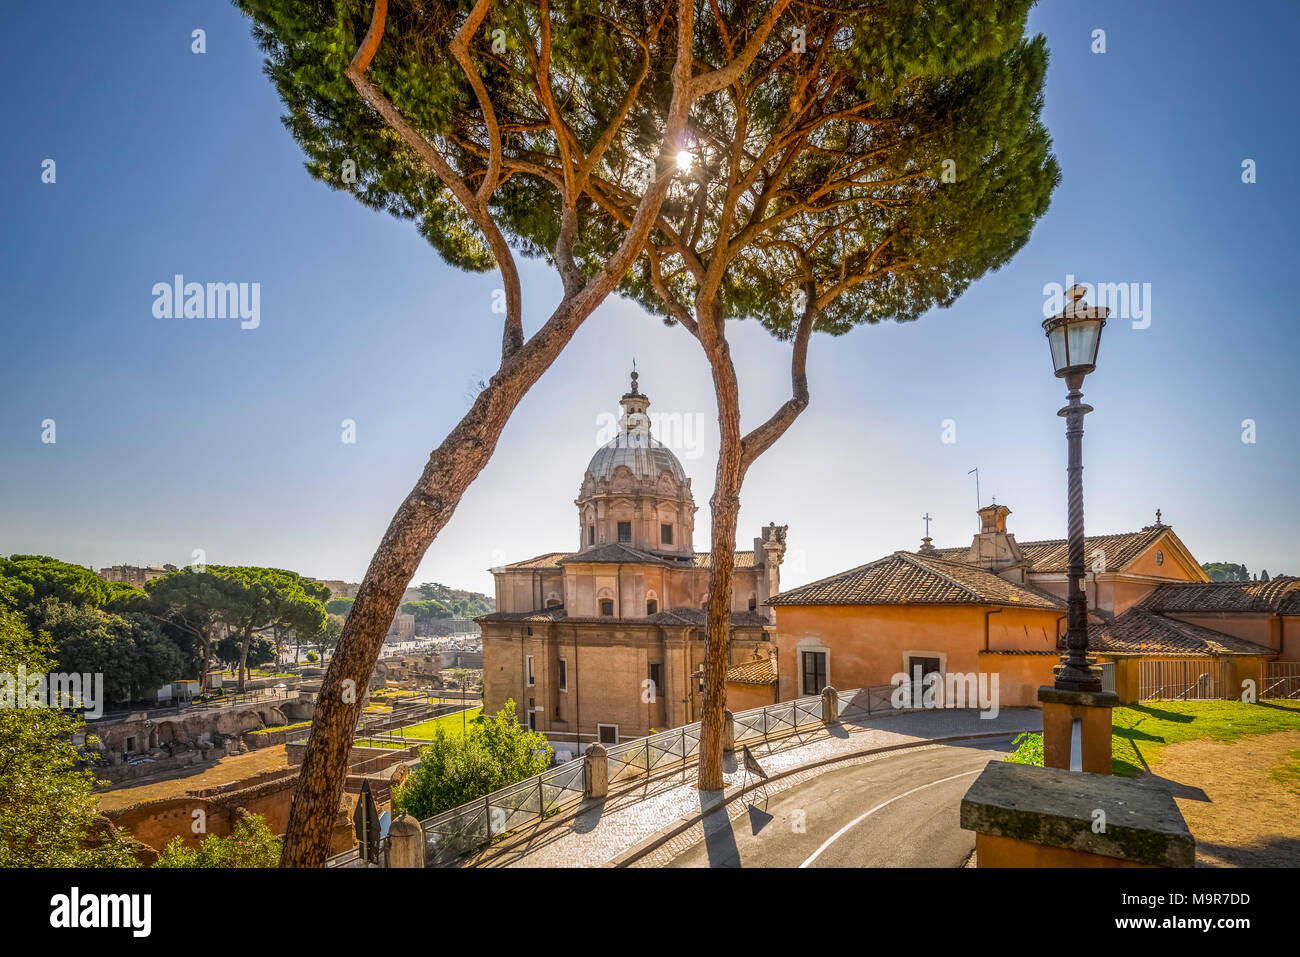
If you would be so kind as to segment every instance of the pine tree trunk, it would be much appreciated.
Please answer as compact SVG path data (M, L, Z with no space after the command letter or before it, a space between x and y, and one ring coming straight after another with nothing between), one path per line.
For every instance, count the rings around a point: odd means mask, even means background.
M239 666L239 670L238 691L242 693L245 689L246 667L246 661L251 640L252 635L251 626L246 628L241 640L241 650Z
M721 790L723 786L723 725L726 708L726 684L735 544L742 470L742 453L737 379L727 343L720 333L721 318L715 306L700 315L701 340L711 363L718 409L720 444L714 491L711 501L711 565L706 613L706 648L697 787L702 790ZM708 323L716 323L717 335L711 335L704 329Z
M281 867L320 867L326 858L348 767L347 763L363 699L390 624L425 552L454 513L464 492L488 462L510 416L527 391L556 358L572 332L534 348L536 336L479 395L471 409L428 460L421 477L398 509L368 567L322 682L283 847Z

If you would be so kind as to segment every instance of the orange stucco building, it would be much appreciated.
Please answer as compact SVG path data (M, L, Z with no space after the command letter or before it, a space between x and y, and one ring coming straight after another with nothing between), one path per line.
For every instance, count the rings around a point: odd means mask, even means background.
M937 549L926 539L916 552L903 551L775 596L768 602L776 611L779 696L782 700L817 693L827 685L840 689L889 685L896 674L997 674L1000 706L1037 706L1037 687L1050 683L1064 648L1067 544L1063 539L1018 544L1006 525L1010 509L1000 504L979 509L981 527L968 547ZM1137 660L1224 658L1225 687L1251 676L1262 680L1266 661L1300 661L1300 579L1284 578L1265 583L1212 583L1173 530L1158 520L1136 532L1086 538L1090 648L1100 661L1115 663L1106 676L1124 701L1137 699Z

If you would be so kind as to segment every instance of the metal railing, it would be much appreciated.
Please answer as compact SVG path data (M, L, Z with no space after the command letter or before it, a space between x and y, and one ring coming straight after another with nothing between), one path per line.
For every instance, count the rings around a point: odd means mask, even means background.
M426 866L445 866L519 828L581 803L586 795L585 761L578 758L421 822L425 837ZM609 787L680 767L698 756L701 731L698 722L606 748ZM822 696L810 696L733 714L733 741L737 746L822 725ZM904 710L892 707L890 685L843 692L837 694L840 719Z
M1259 697L1260 699L1283 700L1300 700L1300 663L1292 662L1266 662L1264 682Z
M488 845L495 839L515 829L581 803L586 793L585 764L582 760L575 760L546 770L539 774L421 822L425 838L426 866L444 866L473 851Z
M1178 660L1142 660L1138 661L1139 675L1139 700L1226 700L1238 697L1238 691L1228 686L1228 661L1220 658L1198 657Z

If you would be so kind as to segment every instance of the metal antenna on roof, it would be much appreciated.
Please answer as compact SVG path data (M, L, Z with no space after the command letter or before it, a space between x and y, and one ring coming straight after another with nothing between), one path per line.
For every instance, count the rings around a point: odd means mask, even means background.
M980 507L981 501L979 490L979 470L977 466L975 469L969 470L967 474L975 474L975 480L977 496L977 512Z

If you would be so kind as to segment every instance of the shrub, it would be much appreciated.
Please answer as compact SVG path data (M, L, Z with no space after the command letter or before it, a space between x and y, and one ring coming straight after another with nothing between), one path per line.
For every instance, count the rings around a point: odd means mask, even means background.
M549 766L553 752L545 737L518 724L514 700L509 700L492 720L484 720L482 716L469 723L466 735L449 733L445 726L437 727L432 745L421 749L421 764L393 794L393 805L396 812L404 811L419 819L427 818L539 773Z
M1043 738L1041 734L1026 732L1014 739L1015 751L1003 758L1007 762L1041 766L1044 762L1043 753Z
M278 866L281 854L281 840L272 833L262 817L254 815L241 819L235 826L230 837L223 837L211 834L205 837L198 849L187 848L179 836L173 838L165 847L154 866L164 868L272 868Z

